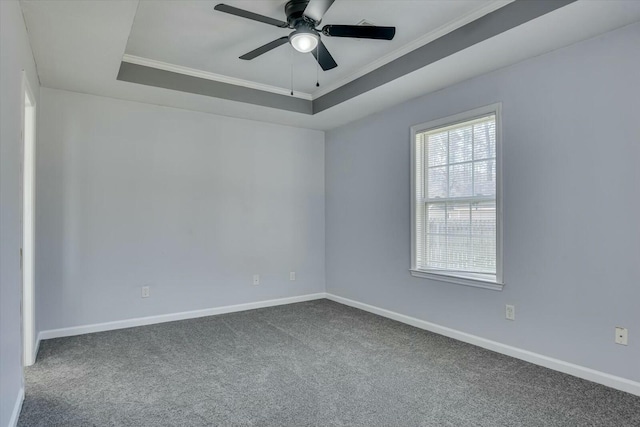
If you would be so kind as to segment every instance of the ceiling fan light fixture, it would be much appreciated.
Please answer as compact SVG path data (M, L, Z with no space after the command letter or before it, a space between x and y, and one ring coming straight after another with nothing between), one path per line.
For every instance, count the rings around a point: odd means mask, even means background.
M294 49L302 53L307 53L313 51L317 47L319 40L319 36L313 31L305 29L298 29L289 35L289 40Z
M287 22L221 3L215 6L214 10L259 22L280 28L289 28L295 30L287 36L283 36L245 54L238 58L244 60L251 60L289 42L288 43L297 51L303 53L312 53L322 70L327 71L339 66L326 47L322 42L320 32L323 36L366 39L393 40L397 28L371 25L359 25L371 23L362 21L357 25L325 25L322 29L318 28L326 12L336 0L288 0L284 8Z

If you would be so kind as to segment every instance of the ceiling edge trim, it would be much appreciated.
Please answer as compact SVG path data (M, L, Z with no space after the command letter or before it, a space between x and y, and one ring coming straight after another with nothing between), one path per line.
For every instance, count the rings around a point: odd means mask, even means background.
M172 64L125 55L128 60L142 62L149 61L153 66L126 61L123 57L117 79L123 81L257 105L305 114L313 115L367 92L451 55L574 2L578 0L516 0L456 29L322 96L311 100L293 96L285 89L285 94L207 78L214 74L192 69L196 75L188 75L183 72L186 67L176 66L176 71L161 69L156 66L163 63L169 69ZM237 81L243 80L220 75L214 75ZM260 86L262 84L244 81L253 85Z
M522 0L517 0L505 6L483 16L435 40L404 55L399 58L320 97L313 100L313 114L316 114L410 73L488 39L574 2L578 0L540 0L536 1Z
M310 115L312 114L312 101L287 95L283 95L265 91L183 74L127 62L122 62L117 76L117 80L189 93L208 96L295 112Z
M125 54L122 59L123 62L129 63L190 76L234 85L282 95L291 96L290 89L283 88L228 76L200 70L146 58L133 55ZM294 93L294 97L311 101L313 95L299 91Z

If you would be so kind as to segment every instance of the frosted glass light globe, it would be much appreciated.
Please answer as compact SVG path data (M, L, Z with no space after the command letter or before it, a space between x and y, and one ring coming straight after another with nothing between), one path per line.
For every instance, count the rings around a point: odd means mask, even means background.
M306 53L310 52L316 48L318 44L318 36L312 33L302 32L298 32L291 35L290 40L291 45L298 51L302 53Z

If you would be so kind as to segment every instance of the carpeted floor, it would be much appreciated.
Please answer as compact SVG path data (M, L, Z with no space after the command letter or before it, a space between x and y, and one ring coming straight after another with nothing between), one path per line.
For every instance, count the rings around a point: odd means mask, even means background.
M198 426L243 425L272 426L601 426L640 426L640 398L412 327L326 300L308 302L205 318L43 341L36 364L26 370L26 396L18 426Z

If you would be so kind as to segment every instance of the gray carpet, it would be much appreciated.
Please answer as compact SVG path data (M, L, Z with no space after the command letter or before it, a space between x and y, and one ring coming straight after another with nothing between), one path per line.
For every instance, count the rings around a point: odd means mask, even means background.
M170 323L43 341L36 364L26 370L26 396L18 426L208 426L212 425L317 426L640 426L640 398L354 309L326 300L315 301Z

